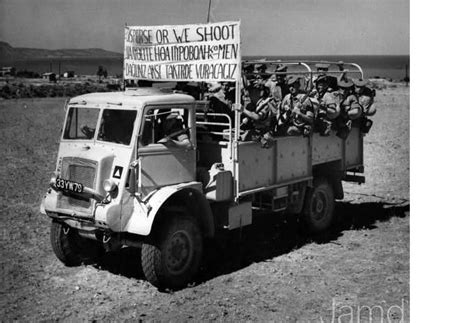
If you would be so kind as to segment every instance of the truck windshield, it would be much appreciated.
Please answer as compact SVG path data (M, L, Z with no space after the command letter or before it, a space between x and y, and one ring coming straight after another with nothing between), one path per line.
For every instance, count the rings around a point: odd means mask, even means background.
M132 135L137 112L132 110L104 109L101 120L100 125L98 136L98 140L120 144L129 145L131 140Z
M101 109L95 108L83 108L73 107L70 108L67 116L67 120L63 138L66 139L75 139L86 140L94 138L96 126L100 110Z

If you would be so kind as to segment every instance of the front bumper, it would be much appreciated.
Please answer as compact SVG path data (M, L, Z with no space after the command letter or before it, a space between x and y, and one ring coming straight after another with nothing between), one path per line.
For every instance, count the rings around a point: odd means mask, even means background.
M77 228L87 230L86 227L90 229L93 228L109 229L118 232L121 230L121 216L120 218L121 205L116 203L111 203L105 204L99 203L95 203L93 209L84 211L73 208L64 208L58 207L63 204L58 202L64 193L52 190L48 190L42 201L40 208L40 212L56 220L66 222L71 226Z

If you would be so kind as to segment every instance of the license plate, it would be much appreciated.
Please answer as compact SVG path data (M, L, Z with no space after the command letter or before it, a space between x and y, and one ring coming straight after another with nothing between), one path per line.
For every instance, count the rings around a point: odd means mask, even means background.
M68 191L76 193L82 193L84 188L83 184L82 184L72 181L60 178L56 178L56 187L59 189Z

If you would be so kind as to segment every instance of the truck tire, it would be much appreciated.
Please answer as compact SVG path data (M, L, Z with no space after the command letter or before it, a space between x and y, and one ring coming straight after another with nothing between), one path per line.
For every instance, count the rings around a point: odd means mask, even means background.
M97 259L103 252L103 250L98 242L88 239L80 237L76 230L64 224L54 221L51 223L50 234L50 239L53 251L58 259L67 266L77 266L83 263L90 263Z
M150 243L144 243L142 247L141 258L142 268L146 278L153 285L161 289L176 289L184 287L189 283L198 271L201 263L203 245L201 233L197 222L195 218L188 216L178 216L167 219L153 237L154 242Z
M326 178L316 178L313 184L313 188L309 190L306 196L305 207L303 214L303 218L306 225L310 232L314 234L321 233L329 229L335 222L335 215L334 213L335 201L333 188Z

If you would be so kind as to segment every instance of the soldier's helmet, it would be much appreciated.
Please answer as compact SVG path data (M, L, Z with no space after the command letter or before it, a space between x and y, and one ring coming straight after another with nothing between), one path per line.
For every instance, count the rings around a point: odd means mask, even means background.
M328 82L328 78L327 75L323 74L324 75L319 75L315 77L313 77L313 82L317 84L320 83L326 83Z
M350 80L339 80L337 84L339 88L346 89L350 88L355 84Z
M261 63L257 63L255 66L255 70L258 72L262 73L266 72L267 67L266 64Z
M300 80L301 79L295 76L291 76L289 77L287 82L288 86L292 86L299 85Z
M353 82L355 86L359 87L363 87L367 85L368 84L367 80L361 79L363 78L357 78L359 79L354 79Z
M253 64L243 63L243 71L249 73L255 72L254 71L255 65Z
M324 63L316 63L315 66L316 67L316 71L320 73L325 72L327 72L329 70L330 64Z
M221 84L216 82L217 83L209 83L208 91L211 93L214 93L219 91L220 89L221 91L222 86Z
M286 72L287 70L287 66L283 65L284 64L280 64L276 66L275 71L276 72Z

